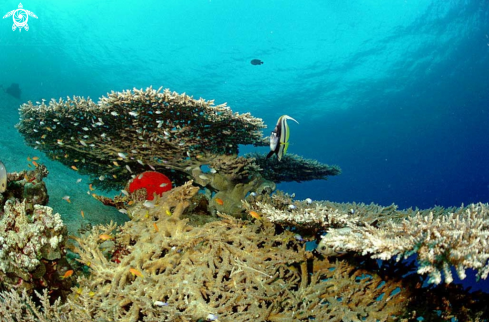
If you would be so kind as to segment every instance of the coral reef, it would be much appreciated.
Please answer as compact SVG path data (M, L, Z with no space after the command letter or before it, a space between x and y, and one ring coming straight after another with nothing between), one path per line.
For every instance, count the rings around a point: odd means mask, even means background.
M279 192L273 196L261 195L248 199L246 207L262 211L262 219L241 220L218 212L220 219L197 227L182 216L191 210L199 189L189 182L165 193L150 202L143 197L126 209L132 219L119 228L114 224L97 226L75 239L74 251L79 255L79 270L89 271L86 276L79 275L76 285L64 303L55 297L49 300L48 293L37 294L40 302L36 302L27 293L5 292L0 295L0 311L8 321L78 321L82 320L105 321L203 321L207 320L232 321L311 321L413 321L420 317L443 321L453 318L475 321L489 316L482 294L479 298L462 289L445 285L423 287L419 274L409 274L416 269L413 265L385 259L380 265L375 259L350 253L340 258L335 256L323 257L320 253L305 251L305 241L297 236L297 232L310 230L313 224L295 225L293 219L271 222L267 217L288 218L289 213L281 217L277 214L288 212L290 204L295 206L294 212L309 207L323 212L323 219L317 226L339 229L382 227L428 215L428 211L398 211L395 206L386 207L358 204L339 204L324 202L293 201L293 197ZM467 224L461 213L483 213L486 206L474 205L447 219L440 219L439 224L452 221L459 215L456 230ZM446 209L434 209L434 218L445 216ZM482 222L474 214L470 220ZM482 226L474 224L473 229Z
M16 126L28 144L44 152L51 158L59 161L77 171L91 175L92 184L101 188L122 189L131 178L150 170L159 172L169 177L175 185L180 185L190 179L207 190L209 211L214 214L219 210L239 217L242 212L241 201L249 192L274 191L277 181L301 181L325 178L340 173L339 167L325 165L313 160L304 159L294 155L284 157L283 161L267 160L264 155L256 154L245 157L238 157L238 146L249 144L260 146L268 145L268 138L263 137L262 130L265 126L261 119L253 117L248 113L242 114L234 113L224 104L215 106L212 101L198 100L186 95L150 87L146 89L110 93L96 104L90 99L76 97L49 101L48 105L43 101L35 106L31 101L20 107L20 123ZM118 203L105 199L104 204ZM206 167L212 168L210 172L204 171ZM224 201L216 204L215 199Z
M51 321L85 319L99 321L121 320L128 321L201 321L214 317L222 321L306 321L313 319L324 321L342 321L346 316L351 320L369 319L385 321L400 313L408 303L401 279L385 280L375 274L370 274L344 261L331 262L314 256L306 251L303 243L294 238L294 233L287 231L278 232L272 223L264 221L247 222L222 214L220 220L197 227L189 225L181 216L198 190L189 183L155 198L155 206L148 207L143 203L136 203L130 210L132 219L117 230L114 224L94 227L90 234L76 239L77 245L74 250L80 255L79 262L90 270L90 276L78 278L78 286L73 288L73 293L64 305L56 304L56 314L44 298L45 314L49 314ZM3 304L4 308L15 304L8 302ZM13 312L24 312L18 306ZM32 316L42 313L36 309ZM27 313L22 314L27 322Z

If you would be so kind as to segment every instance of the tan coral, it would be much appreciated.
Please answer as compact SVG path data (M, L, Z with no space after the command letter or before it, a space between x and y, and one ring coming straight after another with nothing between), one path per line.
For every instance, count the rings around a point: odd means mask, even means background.
M80 261L91 266L91 276L79 280L81 292L70 301L93 301L100 308L92 314L92 318L124 319L128 321L135 321L142 316L151 321L193 321L206 318L209 313L215 314L224 321L230 319L241 321L257 320L264 321L281 321L285 319L308 320L311 316L336 320L345 314L361 317L377 316L385 318L398 311L407 303L403 297L387 298L379 302L375 298L383 292L395 288L394 284L385 288L369 287L370 283L358 284L349 272L354 268L339 265L334 273L325 262L316 261L294 237L292 232L287 231L277 234L272 223L257 221L253 224L221 214L222 220L195 227L190 226L187 220L179 218L197 190L189 183L164 194L149 207L139 204L129 209L132 219L122 227L115 240L117 247L124 247L128 253L118 263L105 259L98 245L97 236L115 227L97 228L87 238L79 239L77 251L81 257ZM343 274L345 289L357 287L358 291L350 291L351 300L368 304L368 310L353 307L333 299L344 292L344 288L333 288L328 284L320 281L335 274ZM136 269L142 276L134 276L129 269ZM171 208L172 216L166 213ZM161 307L154 303L165 303Z
M121 92L113 92L96 103L89 99L78 97L50 101L48 105L43 102L37 106L29 102L20 107L21 120L17 127L24 136L28 144L45 152L51 157L71 167L76 164L78 170L96 176L105 175L105 181L95 183L106 187L123 186L133 173L138 173L152 169L165 173L170 169L179 170L172 175L181 183L186 176L178 171L193 165L201 155L211 155L238 154L238 144L263 145L263 136L261 130L265 127L261 119L253 117L248 113L240 114L232 112L226 104L214 105L214 101L198 100L185 94L150 87L144 90L134 89Z

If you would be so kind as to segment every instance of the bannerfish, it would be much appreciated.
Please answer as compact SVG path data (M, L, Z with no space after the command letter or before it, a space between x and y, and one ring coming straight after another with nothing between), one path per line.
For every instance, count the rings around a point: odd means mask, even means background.
M263 61L262 61L258 59L253 59L252 61L251 59L251 64L254 65L259 65L263 64Z
M279 118L275 128L272 132L270 136L270 151L267 156L267 159L271 157L274 154L276 154L279 161L281 161L282 157L286 154L288 148L289 142L289 136L290 132L289 127L287 123L287 119L292 120L299 124L295 119L287 115L284 115Z
M7 174L6 169L3 163L0 160L0 193L2 193L6 191L7 183Z

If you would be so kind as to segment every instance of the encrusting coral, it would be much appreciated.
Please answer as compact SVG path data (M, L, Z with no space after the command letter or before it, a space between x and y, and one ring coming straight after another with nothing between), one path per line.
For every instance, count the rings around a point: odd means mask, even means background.
M49 198L45 184L43 180L49 173L46 167L42 164L36 162L35 169L31 170L23 170L19 172L12 172L7 174L7 190L0 194L0 208L4 206L6 200L25 200L25 206L28 214L32 213L35 204L42 205L47 205Z
M6 190L0 194L0 225L0 289L11 289L17 292L23 290L32 295L35 290L49 289L52 296L64 299L72 286L73 279L63 277L71 268L67 260L65 252L65 246L67 239L67 230L58 213L54 213L52 208L45 206L49 199L46 187L43 180L48 174L46 167L33 161L34 170L25 170L18 172L7 173Z

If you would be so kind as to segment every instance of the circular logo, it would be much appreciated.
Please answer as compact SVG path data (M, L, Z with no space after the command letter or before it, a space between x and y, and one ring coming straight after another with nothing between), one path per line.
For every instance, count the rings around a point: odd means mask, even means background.
M24 27L27 23L28 19L28 16L25 10L23 9L17 9L13 15L13 20L15 25L20 28Z

